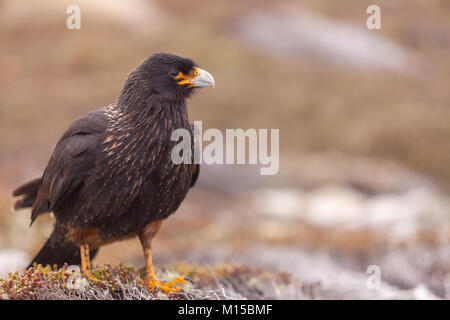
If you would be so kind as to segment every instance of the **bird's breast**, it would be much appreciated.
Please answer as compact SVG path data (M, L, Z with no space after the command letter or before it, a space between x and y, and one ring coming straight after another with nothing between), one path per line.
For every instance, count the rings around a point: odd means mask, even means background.
M192 133L190 124L186 121L181 123L171 120L150 123L144 128L119 128L122 130L110 130L105 136L101 152L100 161L97 166L96 177L99 193L96 199L104 203L103 210L111 212L116 211L115 215L121 215L131 211L160 217L169 215L175 210L187 194L192 178L192 164L175 164L171 158L172 149L179 142L170 140L173 130L183 128Z

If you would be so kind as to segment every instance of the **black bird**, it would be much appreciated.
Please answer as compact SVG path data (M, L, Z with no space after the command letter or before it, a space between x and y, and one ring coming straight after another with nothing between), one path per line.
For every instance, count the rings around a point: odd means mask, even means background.
M56 221L53 233L29 266L38 263L44 265L81 264L82 270L88 277L95 278L91 273L90 262L100 246L119 240L138 236L143 247L146 265L146 287L152 290L156 287L166 292L175 291L174 285L185 282L183 276L167 283L159 283L152 265L151 242L164 220L175 212L189 190L195 183L199 173L199 165L192 163L175 164L171 158L171 151L178 142L170 140L173 130L182 128L188 130L193 142L193 129L188 119L186 100L197 87L214 86L214 78L206 71L201 69L190 59L164 53L159 53L151 56L128 75L116 103L91 112L76 120L63 135L57 144L42 177L26 183L15 190L12 195L21 197L15 204L15 209L31 207L31 224L42 213L53 212Z

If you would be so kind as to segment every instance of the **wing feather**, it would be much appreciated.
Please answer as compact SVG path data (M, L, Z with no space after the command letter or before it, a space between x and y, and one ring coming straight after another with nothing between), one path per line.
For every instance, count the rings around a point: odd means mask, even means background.
M64 134L57 144L47 166L42 178L42 183L39 189L37 197L32 209L32 214L31 218L33 222L40 213L46 212L50 212L61 203L81 184L85 182L95 164L97 152L102 141L102 138L107 126L107 118L103 108L89 113L81 117L74 122Z

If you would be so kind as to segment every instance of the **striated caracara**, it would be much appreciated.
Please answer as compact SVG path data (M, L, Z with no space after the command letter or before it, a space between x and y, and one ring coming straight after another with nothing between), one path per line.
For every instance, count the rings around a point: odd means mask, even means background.
M100 246L119 240L138 236L143 247L146 265L146 287L151 290L158 288L166 292L179 291L174 286L185 281L182 276L168 283L159 283L152 265L151 242L164 220L175 212L198 177L199 165L191 163L175 164L171 158L172 148L179 142L171 140L171 134L176 129L183 128L194 134L188 118L186 100L197 87L214 86L214 79L208 72L197 67L192 60L169 54L159 53L151 56L133 71L128 76L116 103L86 114L75 121L63 135L57 144L42 177L22 185L13 192L13 196L22 196L15 202L15 209L31 207L31 223L42 213L53 212L56 220L54 230L48 240L32 262L46 265L81 264L82 270L88 277L95 278L90 271L90 262Z

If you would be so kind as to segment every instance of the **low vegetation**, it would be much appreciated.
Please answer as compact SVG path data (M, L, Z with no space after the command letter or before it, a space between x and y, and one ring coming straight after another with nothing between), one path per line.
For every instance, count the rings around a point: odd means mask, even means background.
M245 266L240 266L229 264L224 264L208 267L183 263L179 263L166 269L159 270L159 278L164 281L169 280L180 274L186 275L194 281L194 285L188 282L183 285L181 292L167 295L159 291L151 292L146 289L140 279L143 275L141 270L127 265L103 265L94 269L93 273L99 280L89 280L79 273L79 269L66 265L59 269L54 267L37 265L21 272L10 273L6 279L0 279L0 299L41 300L69 299L110 300L116 299L135 300L170 299L239 299L298 298L306 292L298 280L293 279L286 274L273 274Z

